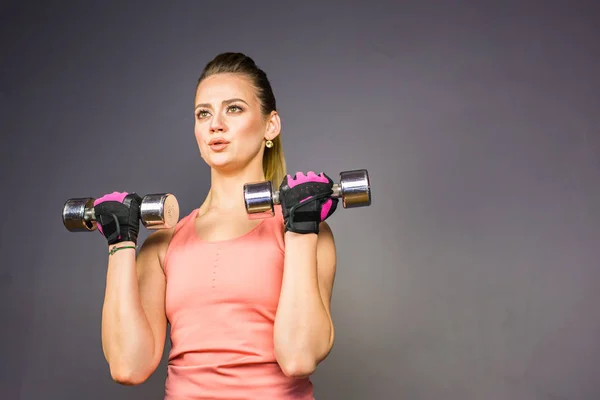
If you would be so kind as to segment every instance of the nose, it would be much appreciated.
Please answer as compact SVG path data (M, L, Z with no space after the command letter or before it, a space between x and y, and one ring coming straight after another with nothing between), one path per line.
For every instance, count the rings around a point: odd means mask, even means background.
M211 133L222 132L226 130L226 126L223 118L220 113L215 113L215 114L211 119L210 127L210 131Z

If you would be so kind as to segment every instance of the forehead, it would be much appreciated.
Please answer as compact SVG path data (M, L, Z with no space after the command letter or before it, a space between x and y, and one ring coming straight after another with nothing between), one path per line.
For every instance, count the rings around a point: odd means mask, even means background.
M222 73L206 77L199 85L196 91L196 102L208 103L219 102L232 98L241 98L249 102L256 100L255 94L255 90L250 80L241 74Z

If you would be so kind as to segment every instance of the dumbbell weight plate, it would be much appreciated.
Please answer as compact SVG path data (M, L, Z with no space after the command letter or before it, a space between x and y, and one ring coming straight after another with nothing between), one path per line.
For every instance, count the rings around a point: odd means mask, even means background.
M243 189L245 205L248 215L252 219L259 219L274 216L274 204L278 204L277 192L272 190L272 185L270 181L265 181L263 182L254 182L245 184Z
M143 224L146 228L151 230L164 229L168 229L174 227L179 220L180 211L178 202L175 196L171 194L151 194L143 197L140 208L141 220Z
M368 173L366 169L362 169L358 170L344 171L340 173L339 189L342 195L343 208L354 208L367 206L371 206L371 198L370 181Z
M97 223L93 215L93 210L94 198L74 198L66 201L63 207L62 218L64 226L67 230L72 232L93 231L97 229Z

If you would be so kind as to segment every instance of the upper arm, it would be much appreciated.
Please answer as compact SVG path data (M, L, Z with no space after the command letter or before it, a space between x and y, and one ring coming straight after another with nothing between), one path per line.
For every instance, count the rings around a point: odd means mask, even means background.
M320 225L317 243L317 263L318 283L321 296L324 306L331 321L331 300L336 271L336 249L332 230L326 222L322 222ZM331 323L332 327L331 340L333 343L333 323Z
M166 337L167 320L165 307L166 285L166 278L162 265L162 261L173 230L162 229L154 232L149 235L141 247L136 260L136 266L138 278L139 293L142 306L153 334L154 342L154 352L153 359L155 368L159 364L163 354Z

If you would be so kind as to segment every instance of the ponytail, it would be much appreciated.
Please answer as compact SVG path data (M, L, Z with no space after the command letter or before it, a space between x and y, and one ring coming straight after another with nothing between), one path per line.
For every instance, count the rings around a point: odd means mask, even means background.
M279 135L274 139L272 141L274 145L270 148L265 148L263 158L263 171L267 180L271 181L274 190L278 190L280 185L286 174L286 164L281 139L281 135Z

